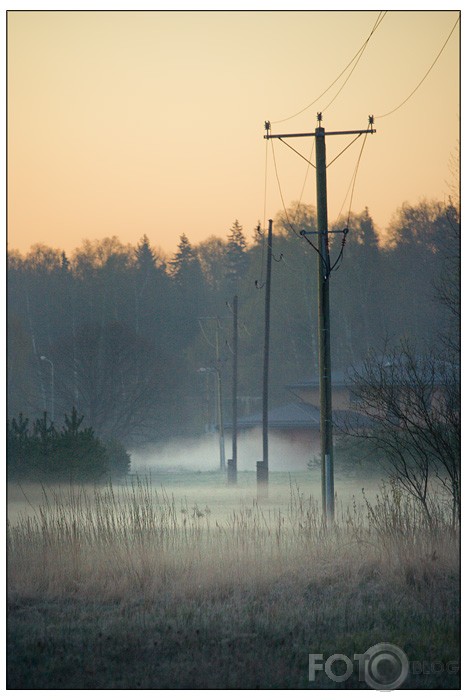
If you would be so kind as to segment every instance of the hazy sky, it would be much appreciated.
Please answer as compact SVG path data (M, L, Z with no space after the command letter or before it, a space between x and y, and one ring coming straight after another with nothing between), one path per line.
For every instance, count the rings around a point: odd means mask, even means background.
M273 218L282 207L273 163L272 142L263 140L265 119L272 121L272 133L315 131L317 111L323 110L323 125L327 131L365 129L369 114L374 114L377 133L367 138L358 173L352 209L360 212L366 205L381 230L404 200L415 204L423 197L445 199L451 186L450 159L457 154L459 131L459 24L433 69L416 93L396 113L377 119L401 104L425 75L457 20L457 11L389 11L374 33L349 80L330 107L326 107L342 85L349 71L315 104L294 119L274 124L306 107L331 84L364 43L378 19L379 11L102 12L16 11L8 13L8 246L25 251L37 241L70 251L84 240L116 235L124 242L134 243L144 235L171 255L184 232L194 244L214 235L225 237L236 218L249 236L258 220ZM361 147L363 136L328 169L328 215L330 221L350 205L345 198ZM274 151L286 206L300 197L308 165L278 140L274 140ZM350 141L352 137L330 136L326 139L328 164ZM309 172L301 201L316 204L315 180L313 171ZM288 142L309 157L314 138Z

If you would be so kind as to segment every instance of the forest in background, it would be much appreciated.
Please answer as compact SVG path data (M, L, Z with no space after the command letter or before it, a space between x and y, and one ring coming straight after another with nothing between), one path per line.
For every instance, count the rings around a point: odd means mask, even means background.
M122 244L116 236L94 241L85 240L71 255L38 243L25 256L11 250L8 256L7 417L23 414L33 419L52 409L51 363L54 371L54 413L57 424L75 407L99 438L120 440L127 448L176 436L201 434L209 423L214 399L214 374L202 370L216 368L215 333L217 326L226 420L230 416L232 361L232 299L239 295L239 414L260 409L264 320L265 232L258 228L249 243L239 222L235 220L228 234L192 246L186 234L181 235L176 254L170 259L144 234L137 246ZM422 201L416 205L404 204L394 215L383 242L368 210L351 216L342 260L331 276L331 326L333 371L345 372L362 362L370 350L405 339L418 347L434 349L442 336L452 331L444 297L459 284L459 220L457 207L434 201ZM296 204L274 220L271 316L270 406L288 400L286 384L318 377L316 252L298 232L317 230L315 208ZM342 234L331 235L331 259L336 261L341 248ZM332 230L342 230L348 222L332 222Z

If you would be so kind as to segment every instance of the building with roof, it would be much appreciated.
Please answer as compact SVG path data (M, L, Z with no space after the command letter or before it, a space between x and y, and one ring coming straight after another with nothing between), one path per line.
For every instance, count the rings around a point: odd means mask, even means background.
M270 409L268 413L268 424L270 448L269 453L269 465L271 469L305 470L314 458L318 459L320 454L320 429L319 382L314 380L304 380L287 386L294 400L290 402ZM336 434L357 421L361 421L362 416L352 409L350 382L343 373L336 373L336 378L333 374L333 420ZM241 443L249 445L249 452L255 445L256 453L255 460L261 459L262 443L262 410L239 418L237 422L239 453L239 468L249 468L255 465L242 465ZM232 427L231 423L226 423L226 431L230 432Z

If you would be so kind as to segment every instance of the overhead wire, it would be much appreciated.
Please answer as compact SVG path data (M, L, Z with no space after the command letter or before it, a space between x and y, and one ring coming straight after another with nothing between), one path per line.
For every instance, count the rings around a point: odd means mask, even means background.
M263 215L263 230L260 231L262 240L261 265L261 271L260 280L255 280L255 285L258 290L264 287L263 277L264 273L264 253L265 247L270 245L266 242L265 227L266 211L267 173L267 156L266 154L265 170L266 168L265 177L264 212ZM313 140L309 159L304 158L307 164L304 180L299 199L297 203L295 218L298 214L305 187L310 165L315 167L311 161L315 145L315 141ZM277 164L275 160L275 152L273 152L274 163L276 175L278 181L281 198L282 203L289 227L293 228L288 216L278 176ZM296 272L289 264L281 252L279 258L273 257L276 262L283 261L286 266L294 272ZM300 239L301 237L294 229L293 231ZM265 141L268 145L269 139Z
M349 226L351 209L356 181L357 176L362 156L365 145L367 140L368 132L365 135L360 152L358 157L354 175L351 196L349 205L349 209L347 221L347 227Z
M359 133L339 154L333 158L333 160L329 162L326 166L326 168L328 168L352 145L357 139L361 137L362 133Z
M322 260L326 269L327 265L327 262L322 254L316 246L307 238L302 236L296 231L294 226L290 221L288 213L285 204L281 186L278 172L276 160L275 156L274 143L272 143L272 147L273 159L276 177L278 185L280 196L284 211L289 227L294 234L300 239L304 238L320 257Z
M337 270L342 262L348 231L357 177L368 133L365 131L365 137L362 144L351 180L338 216L339 219L346 200L351 190L347 220L347 224L343 231L343 237L339 254L334 264L330 266L318 249L307 237L302 236L320 256L329 275L333 270ZM342 76L349 67L355 62L354 66L334 97L324 109L328 109L344 88L358 64L370 39L383 20L388 11L380 12L368 38L347 66L323 93L315 100L298 112L286 118L271 123L281 123L301 114L318 101ZM427 78L442 54L460 20L460 16L458 16L448 36L427 71L411 93L395 108L375 118L382 119L394 113L408 102ZM286 208L278 171L274 148L274 143L272 143L272 149L275 173L284 212L289 228L298 238L302 238L290 220L288 212ZM307 163L307 170L299 201L297 205L297 214L303 194L310 165L315 167L313 163L286 142L279 138L284 143ZM361 135L356 136L327 166L332 165ZM285 259L286 266L292 269ZM263 244L264 242L264 224L263 226ZM265 222L265 212L263 221Z
M357 59L349 74L342 85L338 91L327 105L320 111L322 112L326 111L336 99L342 91L347 83L358 64L368 44L371 37L383 20L388 11L385 11L380 19L381 12L377 19L374 26L372 31L369 36L367 40L362 47L359 54Z
M344 229L340 252L336 260L330 270L331 272L338 269L343 258L347 235L349 230L351 210L353 198L357 176L364 148L368 134L367 132L363 141L354 171L342 206L337 219L338 221L349 192L351 188L351 195L349 204L349 208L346 225Z
M261 261L260 282L256 281L255 284L259 289L263 286L264 264L265 240L266 207L267 201L268 173L268 152L269 140L266 138L265 161L264 190L263 211L263 218L262 231L259 225L257 226L258 234L261 234L262 243L261 248Z
M275 172L281 200L288 225L292 232L299 238L304 238L320 257L323 262L327 277L333 270L338 269L343 258L343 254L347 235L349 231L349 226L351 209L357 176L363 151L369 131L364 131L355 138L329 163L327 167L333 163L343 153L364 133L365 137L362 144L355 169L341 209L337 218L339 218L348 195L350 188L351 192L349 210L346 227L342 231L343 236L341 245L341 249L335 262L331 266L318 248L310 239L297 233L290 219L286 208L279 176L278 171L274 148L274 143L272 143L272 149ZM300 201L297 206L297 212L300 203ZM304 187L302 187L302 195L303 193Z
M200 319L198 319L198 322L203 336L205 340L209 346L215 349L216 346L208 339L204 330L202 323Z
M309 170L309 166L307 166L307 167L303 184L298 203L297 208L297 212L301 202L303 196L307 178ZM312 144L309 161L310 160L313 154L313 153L315 145L315 139L312 139Z
M402 107L415 93L423 83L437 62L445 48L455 29L460 19L460 14L456 20L456 21L443 45L426 73L414 89L398 106L384 114L376 116L375 119L382 119L392 114Z
M356 59L360 60L361 54L365 49L372 36L381 23L387 12L386 10L381 18L382 11L380 11L377 19L369 35L363 44L358 50L354 56L337 77L320 95L305 107L289 117L270 122L276 124L282 123L300 115L314 105L319 100L334 86ZM338 96L336 95L333 100Z

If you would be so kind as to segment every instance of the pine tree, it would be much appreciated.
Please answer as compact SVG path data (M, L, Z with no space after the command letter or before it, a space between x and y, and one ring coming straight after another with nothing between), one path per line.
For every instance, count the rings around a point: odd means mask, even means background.
M181 234L177 250L173 259L170 263L172 277L177 284L183 285L196 268L198 268L200 272L198 258L186 234Z
M247 244L242 227L239 222L235 220L228 236L228 240L226 262L226 271L228 279L235 285L244 277L248 266Z
M70 418L67 414L64 419L65 424L57 440L56 453L56 471L58 476L80 481L98 479L105 475L108 470L108 459L105 448L99 439L95 437L94 432L90 427L82 429L81 426L85 416L79 417L77 410L73 406Z
M17 421L15 417L7 421L7 453L8 475L11 479L12 476L20 477L25 474L29 454L30 444L30 438L28 430L28 419L23 417L23 413L20 413Z
M136 248L135 255L136 253L136 268L145 275L154 270L156 266L156 258L151 248L148 237L145 234L141 239Z

